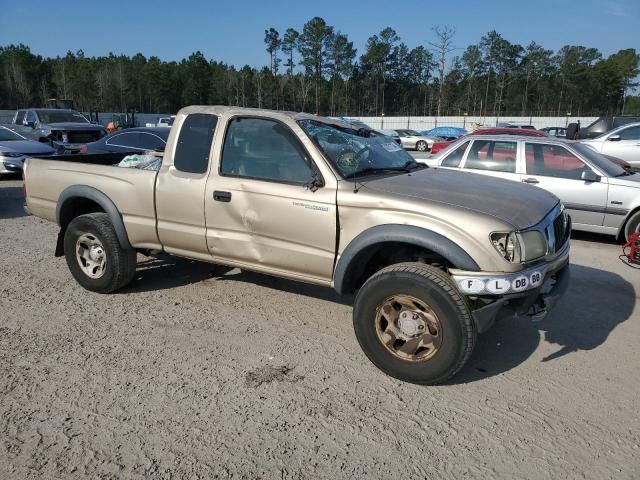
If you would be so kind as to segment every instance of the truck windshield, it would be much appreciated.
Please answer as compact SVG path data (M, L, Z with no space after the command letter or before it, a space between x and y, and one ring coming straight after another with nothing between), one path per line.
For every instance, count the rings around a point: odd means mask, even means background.
M425 166L416 162L403 148L390 137L376 134L364 129L357 130L349 127L325 123L313 120L302 120L298 122L301 127L320 149L325 156L345 179L356 177L360 175L386 174L394 172L407 172Z
M83 115L78 112L59 110L41 110L36 112L37 113L41 123L49 124L50 123L64 123L68 122L77 123L90 123Z

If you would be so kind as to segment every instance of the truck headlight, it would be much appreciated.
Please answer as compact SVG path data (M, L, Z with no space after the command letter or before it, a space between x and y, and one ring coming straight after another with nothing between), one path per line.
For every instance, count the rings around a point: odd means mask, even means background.
M508 261L513 263L528 262L547 255L547 243L543 234L535 230L523 232L511 232L507 233L499 232L492 233L490 237L492 243L495 249Z
M518 233L520 249L520 262L527 262L543 257L547 254L547 242L543 234L535 229L527 232Z
M490 235L491 241L495 249L509 262L517 262L519 257L519 248L518 239L515 232L507 233L495 232Z

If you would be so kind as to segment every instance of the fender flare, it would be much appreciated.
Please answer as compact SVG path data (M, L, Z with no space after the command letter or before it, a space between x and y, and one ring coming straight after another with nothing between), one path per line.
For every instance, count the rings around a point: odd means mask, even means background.
M63 228L61 216L66 202L75 198L84 198L92 201L98 204L109 217L111 221L118 239L123 248L131 249L132 247L130 243L124 222L119 211L111 199L102 192L92 187L84 185L75 185L66 188L59 196L56 206L56 220L59 226Z
M442 235L427 229L411 225L389 224L370 228L357 235L347 246L340 257L334 271L334 289L340 294L344 293L347 276L357 255L368 247L379 243L392 242L397 242L414 245L428 249L442 256L457 268L469 271L480 271L480 267L460 246Z

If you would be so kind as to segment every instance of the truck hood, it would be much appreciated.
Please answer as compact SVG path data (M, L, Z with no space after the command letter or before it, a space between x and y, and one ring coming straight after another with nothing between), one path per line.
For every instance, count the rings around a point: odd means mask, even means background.
M54 153L56 151L48 145L44 143L26 140L16 140L14 141L0 141L0 152L16 152L28 155L35 155L33 154L41 155L46 154L46 155Z
M100 125L93 124L89 123L81 123L63 122L59 123L44 124L53 130L73 130L96 131L101 131L105 128Z
M560 202L557 197L542 189L517 182L477 174L437 168L427 168L413 173L366 180L362 182L365 188L400 197L410 197L422 200L427 204L435 202L488 215L510 224L519 231L537 224Z

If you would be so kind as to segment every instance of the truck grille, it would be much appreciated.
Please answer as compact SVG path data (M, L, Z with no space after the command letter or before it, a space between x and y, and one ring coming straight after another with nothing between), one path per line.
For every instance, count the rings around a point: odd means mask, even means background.
M100 131L69 131L67 135L69 143L88 143L96 141L100 138Z
M571 222L570 218L566 212L566 210L562 210L562 212L554 219L553 224L553 229L555 241L555 251L559 251L569 239L571 231Z

